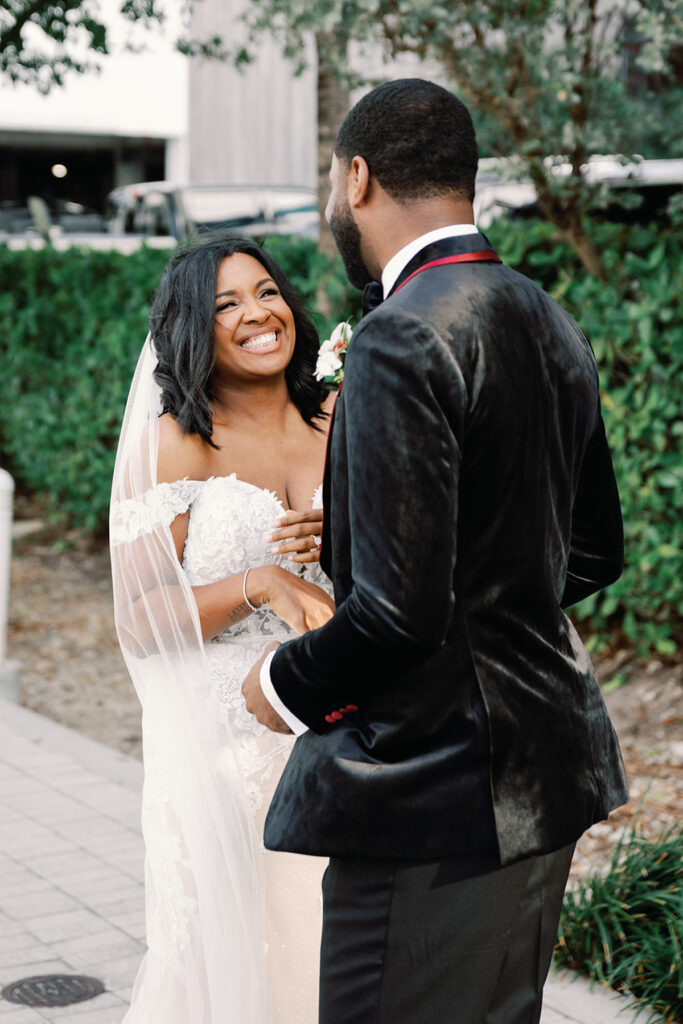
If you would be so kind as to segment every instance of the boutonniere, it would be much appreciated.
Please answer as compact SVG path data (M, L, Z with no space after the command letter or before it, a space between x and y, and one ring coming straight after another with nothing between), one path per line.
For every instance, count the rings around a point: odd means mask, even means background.
M341 321L335 328L330 337L321 344L315 370L315 375L318 380L337 386L343 382L345 355L353 333L350 323Z

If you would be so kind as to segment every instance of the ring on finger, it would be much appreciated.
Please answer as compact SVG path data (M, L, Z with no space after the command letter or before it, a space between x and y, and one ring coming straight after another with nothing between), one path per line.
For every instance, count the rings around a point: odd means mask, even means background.
M312 540L315 547L320 548L321 544L321 537L318 535L311 535Z

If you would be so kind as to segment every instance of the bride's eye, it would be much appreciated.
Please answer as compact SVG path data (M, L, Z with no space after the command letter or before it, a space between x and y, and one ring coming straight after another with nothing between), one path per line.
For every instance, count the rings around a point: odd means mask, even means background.
M266 289L261 293L260 298L264 298L271 297L279 295L279 290L274 287Z
M236 304L234 300L230 300L215 308L215 314L223 312L229 309L234 308Z

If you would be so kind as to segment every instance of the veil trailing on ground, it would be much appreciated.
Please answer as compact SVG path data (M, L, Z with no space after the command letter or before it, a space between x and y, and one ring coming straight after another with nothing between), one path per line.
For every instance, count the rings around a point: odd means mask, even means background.
M182 492L191 482L157 484L158 417L161 410L160 390L153 377L157 358L149 335L140 357L128 399L118 450L113 482L110 531L116 626L122 650L142 706L145 773L142 820L146 849L146 913L148 949L136 980L125 1024L262 1024L271 1020L266 977L260 848L235 752L237 746L228 723L217 721L210 707L207 671L198 613L189 582L178 560L168 525L190 504Z

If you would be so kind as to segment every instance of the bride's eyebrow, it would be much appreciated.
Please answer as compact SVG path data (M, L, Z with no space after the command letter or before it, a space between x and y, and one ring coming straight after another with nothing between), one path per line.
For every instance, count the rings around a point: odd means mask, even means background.
M257 282L255 286L255 290L267 283L274 283L272 278L267 277ZM231 296L236 294L236 290L230 290L215 294L217 299L227 296Z

